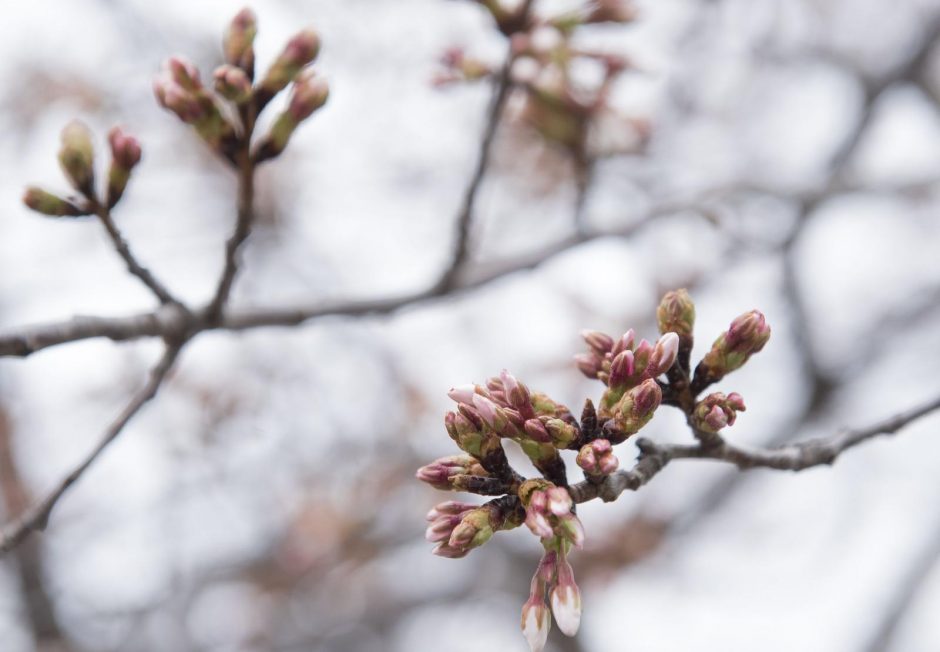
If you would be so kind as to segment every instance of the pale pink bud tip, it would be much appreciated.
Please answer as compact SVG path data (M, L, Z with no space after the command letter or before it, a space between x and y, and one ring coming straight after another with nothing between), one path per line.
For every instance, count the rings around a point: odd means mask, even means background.
M522 617L522 627L523 633L527 641L531 652L542 652L545 646L551 625L551 616L547 607L543 604L528 602L523 606Z
M552 611L559 628L568 637L575 636L579 628L581 616L581 600L577 585L572 584L558 585L553 590L551 596Z
M653 372L657 375L664 373L670 369L674 363L678 354L679 340L679 336L674 332L669 332L662 336L658 341L654 349L650 363L651 366L655 365Z
M724 411L716 404L710 411L706 417L705 420L708 425L715 430L718 430L724 427L728 424L728 418Z
M573 503L570 495L566 489L562 487L555 487L547 490L548 506L549 510L556 516L560 516L570 513Z
M464 403L468 404L472 403L475 393L475 385L467 384L451 388L448 392L448 397L458 403Z

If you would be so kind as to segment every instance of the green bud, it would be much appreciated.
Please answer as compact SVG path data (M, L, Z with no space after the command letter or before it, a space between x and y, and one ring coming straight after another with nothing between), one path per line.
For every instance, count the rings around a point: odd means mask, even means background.
M25 192L22 199L24 204L30 209L45 215L59 217L75 217L89 214L88 210L84 209L65 199L37 187L28 187Z
M71 121L61 132L61 146L58 157L60 165L73 187L87 197L94 198L94 153L90 131L84 124L78 121Z
M695 307L686 289L679 289L665 294L657 309L657 317L659 329L662 334L673 332L680 336L680 342L687 342L691 347L695 318Z

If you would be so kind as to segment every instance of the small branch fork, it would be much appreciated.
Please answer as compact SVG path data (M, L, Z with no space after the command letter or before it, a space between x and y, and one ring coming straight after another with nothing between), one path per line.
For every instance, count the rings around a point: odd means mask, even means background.
M766 468L779 470L800 471L820 465L831 465L845 451L878 436L896 433L909 424L940 409L940 396L930 401L864 428L843 430L829 437L814 438L789 445L765 449L751 448L730 444L721 438L709 446L702 443L693 445L657 444L643 437L636 442L641 454L632 469L615 472L598 483L587 480L569 487L573 500L579 504L599 497L606 502L613 501L626 490L636 490L645 485L673 460L684 459L707 459L728 462L741 469Z

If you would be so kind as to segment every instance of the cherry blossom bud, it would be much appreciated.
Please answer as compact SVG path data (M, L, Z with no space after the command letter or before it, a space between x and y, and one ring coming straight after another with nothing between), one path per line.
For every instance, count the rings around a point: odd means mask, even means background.
M567 636L575 636L579 628L581 616L581 598L580 591L574 579L573 571L562 549L557 564L557 576L556 583L551 593L552 612L560 630Z
M198 69L193 63L184 57L180 56L175 56L167 60L166 65L166 69L169 73L171 79L184 90L190 92L195 92L203 90Z
M546 490L547 502L547 506L550 512L558 517L570 513L573 503L569 493L564 487L554 487Z
M575 361L579 370L589 379L594 379L598 378L598 374L602 372L602 360L596 353L584 353L574 356Z
M743 399L740 394L734 392L726 396L722 393L718 392L708 395L695 405L692 415L692 425L696 430L708 433L716 433L726 426L732 425L736 422L737 413L746 409Z
M648 365L647 372L650 377L656 377L666 372L671 368L675 361L678 353L679 343L679 337L675 332L670 332L663 335L657 342L650 356Z
M543 597L539 599L532 597L523 605L522 611L521 626L531 652L540 652L544 649L551 626L551 615Z
M48 216L61 217L74 217L88 215L89 211L80 207L73 203L52 193L36 187L27 187L22 199L24 204L32 210Z
M634 349L633 348L635 337L635 333L633 329L630 329L620 337L611 350L610 355L614 357L625 351Z
M473 397L477 392L477 386L472 384L467 384L451 388L447 393L449 398L458 403L472 403Z
M719 380L729 373L736 370L745 364L751 355L761 350L769 339L771 330L761 312L754 310L737 317L731 324L728 330L720 335L713 344L711 349L704 357L696 369L695 375L697 380L706 385Z
M90 131L84 124L78 121L72 121L61 131L61 146L58 156L60 166L73 187L87 197L94 197L94 153Z
M469 455L457 455L440 458L429 464L421 467L416 473L416 478L438 489L445 490L454 488L454 481L458 476L467 475L480 476L484 477L488 475L477 459Z
M603 356L611 351L614 345L613 339L608 335L598 331L586 330L581 332L581 336L592 350L600 356Z
M613 359L611 363L608 382L608 387L615 388L625 387L632 376L634 376L636 369L634 355L633 351L625 350L616 355Z
M205 105L197 96L186 90L174 81L167 71L155 78L153 85L154 94L161 106L175 113L184 123L193 124L205 118L207 113Z
M109 208L113 208L121 198L129 180L132 169L138 164L141 158L141 146L135 138L126 134L118 127L113 127L107 136L112 156L111 164L109 169L107 195L107 204Z
M278 116L267 135L258 146L254 156L256 161L260 162L277 156L285 149L292 135L300 123L325 104L329 94L329 89L325 79L316 75L311 69L300 73L294 85L287 109Z
M679 289L665 294L657 309L657 321L661 333L675 332L691 349L695 318L695 307L686 289Z
M770 337L770 328L766 323L764 315L755 309L738 317L731 323L726 336L726 343L731 349L752 354L761 350Z
M254 57L253 43L257 33L257 17L250 8L243 8L230 22L223 39L223 50L226 62L231 65L236 66L245 72L250 81L254 75Z
M580 433L575 426L561 419L548 419L545 423L545 427L550 435L552 442L557 449L564 449L577 439Z
M213 74L215 90L224 98L236 104L243 104L251 98L252 91L251 82L247 74L242 68L229 64L225 64L216 68Z
M434 521L444 516L450 516L461 515L469 510L474 509L479 506L474 504L458 501L444 501L434 506L426 515L426 520L430 521Z
M546 443L551 441L551 436L542 421L538 419L528 419L524 425L524 429L527 436L536 441Z
M577 463L587 474L596 476L603 475L610 475L619 467L619 459L613 454L611 442L605 439L597 439L581 447L576 459Z
M662 400L662 392L656 381L648 378L640 384L626 392L621 399L614 407L612 413L613 418L605 425L605 437L613 443L619 443L637 432L649 422Z
M313 30L305 30L294 36L288 43L269 69L259 87L259 97L258 102L261 107L272 97L285 88L290 82L294 80L304 67L315 59L319 51L320 43L318 35Z

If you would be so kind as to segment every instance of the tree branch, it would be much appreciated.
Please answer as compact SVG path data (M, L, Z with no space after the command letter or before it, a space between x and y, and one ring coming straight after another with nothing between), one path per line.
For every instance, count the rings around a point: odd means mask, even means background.
M168 343L162 357L152 370L148 382L132 399L107 429L96 447L38 503L19 516L0 531L0 554L7 552L16 546L31 533L45 528L52 511L58 501L97 459L101 454L120 434L124 428L143 406L155 396L182 349L184 342L180 341L173 343Z
M664 205L628 226L566 237L528 255L488 263L473 271L465 270L456 276L452 286L444 289L438 284L428 289L386 298L295 306L231 310L214 320L209 317L208 310L188 312L175 305L164 306L155 311L119 317L77 316L66 321L22 327L0 334L0 357L25 357L47 348L76 341L101 337L116 341L126 341L149 337L189 338L200 332L211 330L245 330L262 327L297 325L320 318L334 316L355 317L390 314L402 309L456 296L479 288L516 273L533 269L561 254L586 242L609 237L628 237L652 224L657 218L680 209L677 205Z
M158 299L163 304L174 304L178 306L183 306L150 271L139 263L131 251L127 242L114 222L109 208L95 201L95 214L104 227L111 240L116 251L125 262L128 272L139 279Z
M814 438L789 445L766 449L752 448L731 444L719 438L715 445L657 444L645 438L636 441L641 453L638 461L632 469L617 472L596 483L587 480L569 487L573 499L579 503L600 497L605 502L613 501L625 490L636 490L646 484L670 462L679 459L708 459L728 462L743 470L760 467L780 470L801 471L818 465L830 465L845 451L877 436L895 433L908 424L940 408L940 396L926 403L861 429L847 429L829 437Z
M490 163L492 146L512 84L511 70L515 59L511 48L495 80L495 87L486 116L486 120L478 151L476 166L466 189L458 216L456 228L456 237L451 262L431 291L437 293L445 293L453 288L459 273L469 254L469 239L476 199ZM525 0L518 13L521 22L526 22L533 0Z

